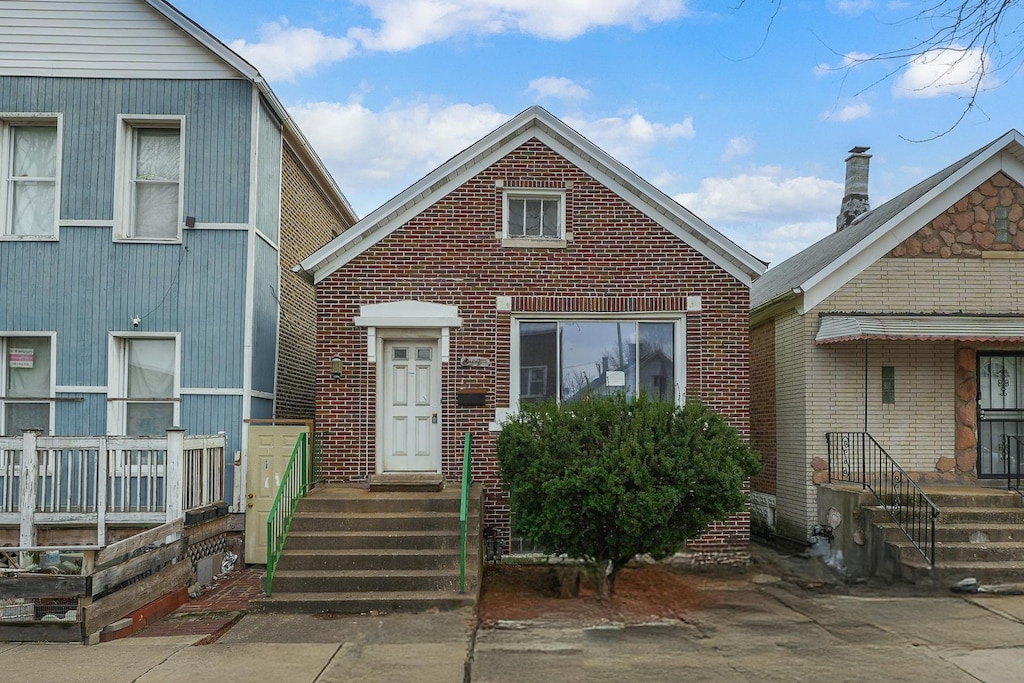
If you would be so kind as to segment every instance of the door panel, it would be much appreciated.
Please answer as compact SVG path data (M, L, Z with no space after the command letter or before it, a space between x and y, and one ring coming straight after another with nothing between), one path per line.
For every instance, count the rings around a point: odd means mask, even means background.
M1008 458L1007 447L1011 454L1016 453L1017 437L1024 437L1024 354L1014 353L978 353L978 447L979 451L978 470L979 476L985 478L998 478L1017 473L1016 458Z
M382 427L382 472L440 472L440 438L441 430L440 407L440 363L437 352L438 342L434 340L391 340L384 343L383 356L385 365L384 370L383 394L379 399Z
M245 563L265 564L267 560L267 523L270 509L277 494L286 467L300 433L309 431L306 426L286 426L250 425L248 429L248 440L246 486Z

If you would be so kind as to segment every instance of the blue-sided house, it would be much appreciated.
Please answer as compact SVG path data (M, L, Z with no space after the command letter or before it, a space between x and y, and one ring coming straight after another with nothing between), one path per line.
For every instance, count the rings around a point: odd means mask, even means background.
M356 221L352 209L300 131L255 68L163 0L107 0L89 3L54 0L43 3L0 3L0 308L0 521L0 543L45 544L46 538L25 538L23 501L28 481L39 489L36 514L84 512L110 520L156 502L167 493L142 491L172 471L142 471L161 460L126 442L115 448L62 442L38 449L39 476L19 479L19 451L10 440L32 437L39 445L58 437L167 437L167 428L183 428L187 455L193 435L217 435L224 501L236 511L243 510L247 422L273 418L313 419L314 409L315 292L290 267ZM119 448L130 455L104 457ZM93 455L68 456L75 448ZM186 458L172 467L191 467Z

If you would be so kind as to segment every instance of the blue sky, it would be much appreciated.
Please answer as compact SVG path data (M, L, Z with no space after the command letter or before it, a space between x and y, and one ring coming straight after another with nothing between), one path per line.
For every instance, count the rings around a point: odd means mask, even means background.
M914 45L934 28L912 18L919 4L881 0L746 0L292 0L176 0L175 5L259 68L319 153L359 215L365 215L465 147L530 105L540 104L756 256L775 264L832 231L842 195L846 152L857 145L871 146L870 204L877 205L1012 128L1020 128L1023 76L1004 69L986 77L976 107L944 136L962 114L979 59L998 65L998 55L969 51L956 69L943 66L948 53L931 53L923 59L857 62L863 58Z

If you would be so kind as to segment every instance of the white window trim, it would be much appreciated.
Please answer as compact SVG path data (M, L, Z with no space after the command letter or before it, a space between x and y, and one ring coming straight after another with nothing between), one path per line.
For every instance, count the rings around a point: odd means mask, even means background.
M540 248L566 248L568 241L566 222L566 191L562 189L538 188L504 188L502 194L502 229L501 236L502 246ZM558 237L529 236L511 236L508 231L509 199L552 199L556 197L559 201L558 220Z
M114 220L113 241L118 242L171 244L178 244L182 242L185 184L185 166L186 120L184 115L154 115L120 114L117 118L117 129L115 175ZM176 237L167 239L139 238L131 235L131 223L132 211L130 185L134 148L132 131L137 128L162 128L177 129L179 133L179 182Z
M61 201L61 188L63 149L63 115L59 113L0 113L0 146L0 158L3 175L3 188L0 194L0 241L59 241ZM10 144L10 127L18 125L47 124L56 124L56 163L55 167L53 233L49 235L16 235L10 233L9 214L10 208L8 204L10 196L8 185L9 172L11 161Z
M107 433L113 435L124 434L126 429L126 415L127 381L125 351L125 341L133 339L172 339L175 343L173 402L173 425L180 425L181 371L181 332L110 332L108 346L108 410Z
M7 363L6 354L11 339L22 337L40 337L49 338L50 348L50 387L48 400L49 406L49 417L48 434L55 434L55 398L57 389L56 380L56 365L57 361L56 332L40 331L22 331L0 331L0 340L7 339L7 344L0 343L0 350L3 354L0 358L0 362ZM6 395L6 385L0 381L0 395ZM6 378L6 371L0 374ZM38 404L44 401L33 401ZM4 424L0 422L0 429ZM6 416L0 413L0 417Z
M676 386L675 397L677 405L683 406L686 399L686 361L685 350L686 316L678 313L655 313L618 314L596 313L521 314L512 317L509 350L509 410L516 413L520 408L521 383L519 359L520 353L520 324L536 322L592 321L597 322L674 323L675 382ZM557 348L557 362L560 369L561 359L561 350ZM496 422L500 422L500 416L496 414Z

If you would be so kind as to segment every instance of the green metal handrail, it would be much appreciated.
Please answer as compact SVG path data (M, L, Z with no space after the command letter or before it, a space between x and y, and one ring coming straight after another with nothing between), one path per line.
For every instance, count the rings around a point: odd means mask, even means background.
M308 491L308 453L308 434L302 431L297 439L277 493L269 513L267 524L267 574L265 592L270 597L272 590L272 582L278 561L283 551L285 540L291 525L298 502ZM292 477L298 459L299 476Z
M465 581L467 546L469 489L471 480L471 444L472 440L471 433L467 431L465 435L461 494L460 523L461 530L460 585L460 592L465 593Z

